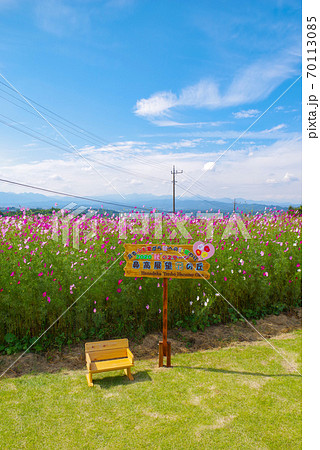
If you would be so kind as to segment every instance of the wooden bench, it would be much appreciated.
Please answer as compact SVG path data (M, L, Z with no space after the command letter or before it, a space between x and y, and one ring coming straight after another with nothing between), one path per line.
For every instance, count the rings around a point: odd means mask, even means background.
M97 373L116 370L124 370L129 379L133 381L133 377L131 373L131 368L134 364L134 358L132 353L129 348L128 339L121 339L117 340L113 340L85 343L85 353L88 372L86 375L88 386L93 386L92 375L93 373Z

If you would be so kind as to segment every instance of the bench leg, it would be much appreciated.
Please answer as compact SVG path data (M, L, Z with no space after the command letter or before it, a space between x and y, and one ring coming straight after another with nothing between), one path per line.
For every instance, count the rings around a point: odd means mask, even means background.
M125 373L129 379L129 380L133 381L134 379L131 373L131 369L130 367L126 369L124 369L124 371Z
M93 385L92 377L92 373L87 373L86 376L89 388L90 387L94 386Z
M163 349L163 343L161 340L159 343L159 367L163 367L163 358L164 354Z

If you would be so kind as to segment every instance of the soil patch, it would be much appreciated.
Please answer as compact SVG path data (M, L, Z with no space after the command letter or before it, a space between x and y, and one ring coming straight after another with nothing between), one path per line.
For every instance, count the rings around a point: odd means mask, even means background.
M217 349L222 347L238 345L262 340L258 333L243 321L232 324L221 324L209 327L203 331L194 332L181 329L176 329L168 331L168 338L171 342L172 354L193 352L201 350ZM5 377L15 377L30 373L40 372L53 373L62 370L77 370L85 368L84 343L70 348L65 348L62 352L52 351L42 354L28 353L24 355L6 372ZM257 321L255 327L264 337L269 338L277 336L281 338L286 337L286 333L302 328L302 308L296 308L290 312L277 315L271 315ZM156 358L158 354L158 342L163 339L161 333L153 333L146 336L141 343L130 342L130 347L136 359L143 359ZM0 355L0 374L16 361L22 353L13 355Z

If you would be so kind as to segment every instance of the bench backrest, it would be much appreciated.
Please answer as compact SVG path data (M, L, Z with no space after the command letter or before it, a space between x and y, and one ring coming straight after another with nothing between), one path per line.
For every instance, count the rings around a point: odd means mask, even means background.
M128 339L121 339L117 340L102 341L87 343L85 345L85 351L90 354L91 361L95 361L113 359L125 357L127 356L128 343Z

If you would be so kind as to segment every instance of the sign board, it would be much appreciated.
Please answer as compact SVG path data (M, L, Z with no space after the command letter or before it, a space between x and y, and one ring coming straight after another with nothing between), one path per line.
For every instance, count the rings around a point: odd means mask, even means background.
M160 244L159 245L137 244L124 244L125 250L124 257L126 261L125 272L125 276L132 277L170 278L191 279L209 279L210 275L209 271L210 265L207 261L201 260L193 249L193 245L183 244L178 244L177 246Z

